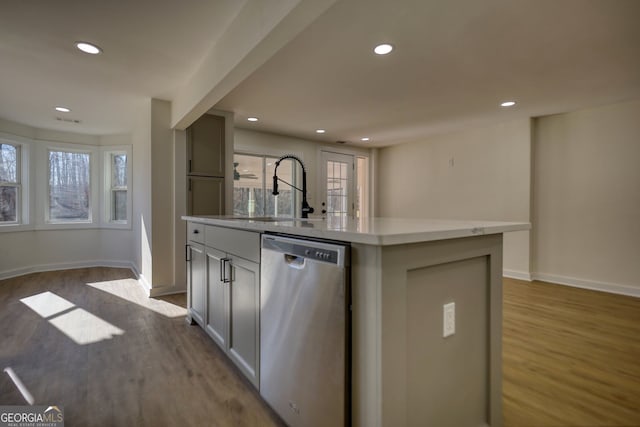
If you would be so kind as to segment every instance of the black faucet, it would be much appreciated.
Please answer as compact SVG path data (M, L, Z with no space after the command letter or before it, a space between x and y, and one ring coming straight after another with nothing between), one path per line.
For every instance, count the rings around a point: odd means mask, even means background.
M308 205L307 198L306 173L306 169L304 164L301 159L296 156L292 154L288 154L279 158L275 163L274 173L273 180L273 188L272 195L279 195L278 188L278 180L282 181L290 186L295 189L302 192L302 201L301 218L308 218L308 214L314 213L314 208ZM300 189L287 182L282 180L277 177L277 169L281 161L286 159L292 159L297 161L301 165L302 169L302 174L303 184L302 189Z

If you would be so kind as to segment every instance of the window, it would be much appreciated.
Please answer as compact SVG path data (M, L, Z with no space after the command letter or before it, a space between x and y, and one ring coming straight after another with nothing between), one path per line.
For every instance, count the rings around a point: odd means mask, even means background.
M79 152L51 150L48 153L49 190L48 217L49 222L91 222L91 184L90 180L91 172L91 154L87 152Z
M295 190L286 184L279 185L279 196L272 196L273 184L272 178L274 174L275 164L278 158L262 155L234 154L234 191L233 195L234 215L251 216L277 216L294 217L296 212L295 206ZM279 178L291 184L296 186L295 166L291 158L281 161L277 171Z
M0 143L0 224L14 224L19 222L20 214L20 200L21 194L20 179L21 175L20 166L20 146L4 143Z
M0 233L36 229L63 229L108 228L125 229L130 228L132 215L132 193L130 185L132 174L132 145L115 145L103 146L58 142L36 141L18 136L0 134Z
M110 213L109 217L112 222L127 222L128 191L127 154L126 152L111 152L108 156L109 160L110 180L110 194L109 201L110 207L109 211Z

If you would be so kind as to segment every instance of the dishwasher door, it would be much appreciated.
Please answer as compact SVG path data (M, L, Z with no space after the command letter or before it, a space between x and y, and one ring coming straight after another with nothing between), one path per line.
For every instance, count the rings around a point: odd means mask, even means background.
M348 377L349 373L349 294L348 265L349 247L345 246L263 234L261 270L260 394L290 427L307 427L344 426L350 424Z

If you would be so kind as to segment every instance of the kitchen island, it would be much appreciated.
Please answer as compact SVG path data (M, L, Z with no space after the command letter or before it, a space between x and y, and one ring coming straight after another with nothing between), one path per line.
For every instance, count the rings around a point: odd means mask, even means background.
M351 281L352 303L351 339L351 419L354 426L502 426L501 357L502 314L502 233L530 228L528 223L384 218L323 220L319 219L241 218L222 216L187 217L189 241L205 245L230 246L228 253L249 253L244 258L256 258L255 236L265 232L346 242L351 245ZM259 368L255 362L259 347L248 345L256 340L255 336L242 336L235 339L243 342L235 352L228 343L229 355L258 388ZM259 333L259 313L250 318L255 324L236 329ZM244 291L242 295L259 308L259 293ZM447 330L443 330L445 304L449 310ZM254 273L259 270L245 263L244 270ZM259 289L259 277L248 280ZM204 327L210 323L202 315L199 323ZM210 335L215 339L217 334L212 326ZM242 348L250 349L241 359Z

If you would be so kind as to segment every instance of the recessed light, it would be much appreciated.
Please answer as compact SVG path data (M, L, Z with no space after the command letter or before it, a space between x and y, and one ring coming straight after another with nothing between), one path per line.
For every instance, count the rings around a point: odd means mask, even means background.
M90 43L84 42L76 42L76 47L80 50L86 53L95 55L101 53L102 49L97 46Z
M368 137L364 137L360 138L362 140L360 141L366 142L370 141L370 138Z
M517 103L514 101L505 101L500 104L503 107L510 107L515 105Z
M377 45L374 49L374 52L379 55L385 55L389 53L394 49L393 45L386 43L385 43Z
M319 134L323 134L327 131L323 129L317 129L315 132Z
M71 111L69 108L61 106L56 106L55 109L57 111L67 113Z
M256 117L250 117L246 119L251 122L256 122L260 120Z

